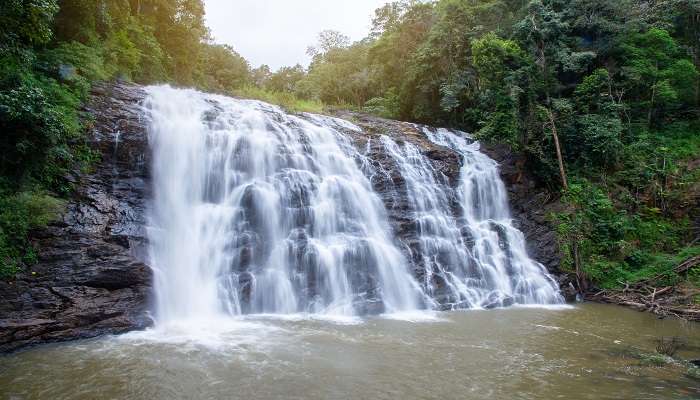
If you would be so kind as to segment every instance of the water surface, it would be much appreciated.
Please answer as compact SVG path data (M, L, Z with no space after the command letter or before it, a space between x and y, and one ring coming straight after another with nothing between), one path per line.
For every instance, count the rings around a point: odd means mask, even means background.
M680 336L688 343L678 356L685 358L700 358L700 331L697 324L687 324L674 320L660 320L651 315L612 306L587 304L566 309L519 308L485 311L468 311L363 319L345 318L334 320L308 318L252 316L235 320L174 322L157 330L37 348L3 357L0 362L0 397L10 399L347 399L685 399L700 398L700 382L686 375L686 368L679 366L653 367L630 355L640 351L653 353L658 336Z

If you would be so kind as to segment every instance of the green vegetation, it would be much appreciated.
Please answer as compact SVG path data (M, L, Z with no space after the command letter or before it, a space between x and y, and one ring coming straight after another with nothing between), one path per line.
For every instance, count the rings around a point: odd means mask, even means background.
M666 368L669 372L674 371L690 378L696 379L700 379L700 369L691 362L675 354L680 350L687 349L687 341L679 337L672 337L668 338L663 337L656 339L657 343L655 353L646 348L630 347L617 348L611 353L614 357L634 361L628 364L628 368Z
M256 86L245 86L230 93L235 96L245 98L258 100L278 105L290 112L301 112L322 113L324 109L324 104L318 100L308 99L302 99L298 97L293 93L288 91L274 91Z
M0 258L4 260L2 269L2 273L6 276L16 273L22 264L31 264L35 262L35 250L27 245L26 239L30 230L45 225L53 219L60 213L64 202L40 191L15 193L0 192Z
M200 0L118 1L90 0L6 0L0 7L0 131L4 133L0 137L0 277L10 278L23 266L34 262L35 251L28 242L28 231L46 224L59 213L63 202L59 199L69 194L72 188L66 176L71 169L88 167L94 158L85 141L80 105L85 101L93 81L118 78L144 83L168 82L212 91L231 92L250 84L249 64L229 47L211 44L203 18L203 6Z
M424 2L407 0L392 2L376 11L372 31L366 39L353 43L338 32L322 32L317 47L310 49L314 59L306 73L285 74L285 85L274 84L302 98L317 99L326 103L350 105L381 116L454 127L471 132L481 140L506 143L527 155L528 167L549 190L561 193L567 209L553 218L559 229L565 269L578 270L582 280L598 287L612 288L661 275L659 283L671 284L686 280L697 285L698 267L681 277L672 271L685 258L699 254L697 196L700 191L699 157L700 153L700 3L696 0L614 0L444 0ZM259 73L257 83L273 82L271 76Z
M700 155L700 128L682 123L678 123L652 133L640 128L639 137L627 144L621 145L620 164L612 168L596 172L594 163L588 167L573 168L574 178L564 196L565 202L571 206L568 211L557 216L563 249L568 256L565 260L568 268L575 269L571 243L577 243L581 264L588 277L601 288L614 288L651 277L662 276L659 284L677 284L680 279L672 270L685 259L700 254L700 248L693 236L694 229L690 214L696 205L693 199L697 192L700 174L697 168L690 165ZM690 273L689 277L697 275L697 269ZM696 285L700 282L690 279Z
M6 0L0 12L0 128L4 134L0 140L0 192L4 206L0 218L0 270L6 276L33 253L26 243L26 231L47 221L44 217L34 221L20 211L20 204L45 204L44 210L55 210L48 198L64 196L71 189L64 176L71 168L84 167L94 158L83 141L79 107L95 80L122 78L142 83L166 82L276 103L292 111L321 111L324 104L364 110L382 116L463 129L482 140L506 143L527 155L528 167L549 190L560 192L567 208L553 218L558 224L565 267L576 271L595 287L612 288L659 275L670 284L685 279L697 286L700 274L696 268L679 278L672 268L683 259L699 253L697 196L700 191L700 22L700 3L696 0L483 0L395 1L377 9L369 36L354 43L338 32L322 31L317 44L309 49L313 61L308 68L296 65L273 72L267 65L254 69L230 47L211 43L204 21L202 0Z

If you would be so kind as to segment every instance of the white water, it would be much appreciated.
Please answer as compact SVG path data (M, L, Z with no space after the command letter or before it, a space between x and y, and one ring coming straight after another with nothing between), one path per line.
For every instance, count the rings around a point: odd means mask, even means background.
M429 290L435 281L430 275L436 276L446 283L448 302L458 307L478 307L517 304L555 304L563 302L556 283L543 266L528 256L524 236L513 224L509 209L506 189L500 177L497 163L479 151L480 144L466 139L466 134L442 129L433 130L423 126L422 131L432 142L455 150L463 157L458 193L461 209L459 219L450 216L450 210L435 183L435 172L425 166L426 162L417 151L409 146L403 148L409 159L401 163L403 170L408 172L408 181L416 211L424 216L418 220L420 225L419 233L428 266L426 284ZM412 176L411 167L416 164L424 170L421 175Z
M153 149L154 199L150 222L151 262L155 271L157 304L156 317L159 322L217 317L222 315L311 313L343 315L414 310L423 307L419 284L407 273L407 261L393 243L383 206L354 160L360 156L346 139L322 116L309 121L286 114L278 108L260 102L241 100L166 87L151 87L146 107L150 115L150 142Z
M369 163L340 130L361 130L347 121L314 115L292 116L269 104L165 87L150 87L145 107L150 120L154 193L149 222L150 256L155 275L156 317L158 324L181 325L181 321L215 321L242 314L299 315L314 314L337 318L376 313L415 316L412 311L436 307L462 308L513 303L559 303L556 286L541 266L527 257L522 234L510 224L505 193L494 162L448 131L427 132L432 140L454 148L465 160L459 193L465 215L456 217L449 210L450 189L437 183L433 168L414 146L399 147L388 138L383 140L409 182L409 200L416 213L426 273L421 283L408 272L414 268L397 246L384 206L364 172ZM462 228L468 227L474 245L465 239ZM449 289L437 289L438 277Z

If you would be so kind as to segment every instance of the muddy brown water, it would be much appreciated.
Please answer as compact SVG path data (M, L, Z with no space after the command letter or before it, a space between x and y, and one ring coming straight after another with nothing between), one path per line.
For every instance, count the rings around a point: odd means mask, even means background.
M324 320L295 317L280 318L260 316L224 321L192 321L144 332L41 347L0 357L0 399L448 399L700 399L700 381L687 374L687 367L679 364L657 366L639 358L638 353L653 353L659 337L680 337L685 343L676 358L700 358L700 324L691 324L672 319L660 320L651 315L613 306L586 303L575 307L554 309L528 308L408 315L397 318L372 318L361 320Z

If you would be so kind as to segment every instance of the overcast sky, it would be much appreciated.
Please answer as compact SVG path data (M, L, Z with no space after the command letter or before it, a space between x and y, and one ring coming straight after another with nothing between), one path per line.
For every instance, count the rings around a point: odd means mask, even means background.
M317 34L324 29L338 30L354 40L360 40L368 34L374 10L384 4L388 0L205 0L207 23L216 42L230 45L250 62L254 68L262 64L268 64L273 71L283 66L299 63L307 67L309 60L306 51L307 47L316 43Z

